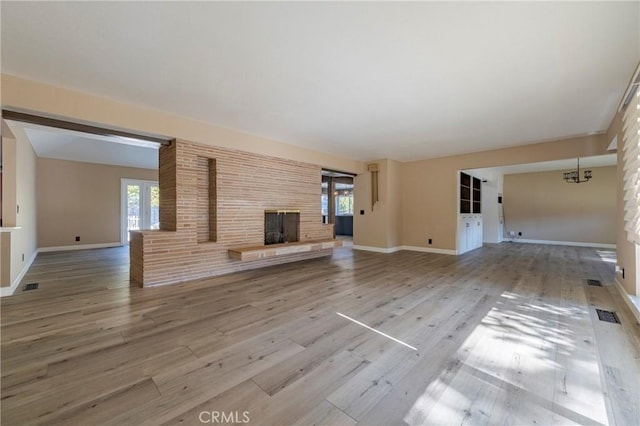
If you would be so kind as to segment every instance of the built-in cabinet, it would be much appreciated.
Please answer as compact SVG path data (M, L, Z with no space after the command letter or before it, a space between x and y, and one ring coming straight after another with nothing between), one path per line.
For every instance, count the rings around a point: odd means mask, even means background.
M463 253L483 246L483 229L482 214L463 214L459 215L458 226L458 252Z
M463 253L481 247L483 243L483 228L481 198L481 180L466 173L460 171L458 226L458 253Z

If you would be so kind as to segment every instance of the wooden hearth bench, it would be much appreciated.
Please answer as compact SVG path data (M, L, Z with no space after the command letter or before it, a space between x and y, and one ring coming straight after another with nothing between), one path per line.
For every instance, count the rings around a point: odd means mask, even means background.
M266 245L249 247L244 247L229 249L228 254L231 259L240 260L255 260L278 256L307 252L323 250L342 246L342 240L327 239L325 240L315 240L299 242Z

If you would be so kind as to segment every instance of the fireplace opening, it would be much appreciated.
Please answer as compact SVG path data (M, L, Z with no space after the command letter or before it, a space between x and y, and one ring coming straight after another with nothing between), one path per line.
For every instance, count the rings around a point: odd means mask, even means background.
M264 240L265 245L293 242L299 241L299 232L300 212L297 210L267 210L265 213Z

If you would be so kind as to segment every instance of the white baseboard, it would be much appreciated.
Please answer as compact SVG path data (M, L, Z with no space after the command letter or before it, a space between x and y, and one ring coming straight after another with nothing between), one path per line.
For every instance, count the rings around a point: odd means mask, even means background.
M400 250L400 247L397 247L385 248L369 246L353 245L352 248L356 250L368 251L373 252L379 253L383 253L387 254L396 252Z
M431 253L452 255L456 255L458 253L454 250L444 249L423 247L413 246L398 246L394 247L386 248L367 246L354 245L353 249L387 254L397 252L403 250L421 252Z
M542 240L524 239L518 238L520 239L507 239L503 241L510 241L523 243L538 244L569 246L589 247L600 248L617 249L615 244L602 243L582 242L559 241L547 240Z
M12 283L10 287L6 287L0 288L0 297L4 297L13 295L13 294L20 284L22 280L28 271L31 265L34 261L39 253L39 249L36 249L31 257L25 264L20 272L16 278Z
M441 254L452 255L456 255L459 253L455 250L424 247L414 246L401 246L400 249L403 250L430 253Z
M628 294L616 276L615 280L614 280L616 288L617 288L621 296L627 305L637 321L640 323L640 297L636 296L632 296Z
M79 245L61 246L47 247L43 247L38 249L40 253L53 252L63 251L80 250L93 249L102 248L121 247L123 243L117 242L111 243L86 244Z

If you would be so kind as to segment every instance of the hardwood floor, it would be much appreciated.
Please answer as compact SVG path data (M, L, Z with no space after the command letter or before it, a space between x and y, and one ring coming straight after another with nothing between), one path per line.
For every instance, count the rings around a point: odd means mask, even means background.
M604 262L597 249L503 243L458 256L406 252L379 254L339 249L330 257L160 288L129 288L127 251L121 248L39 255L23 283L38 282L41 288L1 299L1 420L3 425L48 424L174 425L210 423L372 425L401 424L640 424L640 330L613 286L613 263ZM594 308L617 311L622 325L600 322ZM586 278L601 279L605 287L587 287Z

